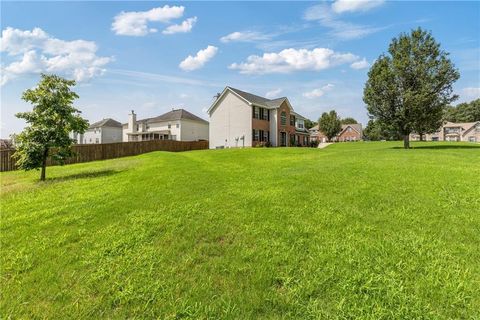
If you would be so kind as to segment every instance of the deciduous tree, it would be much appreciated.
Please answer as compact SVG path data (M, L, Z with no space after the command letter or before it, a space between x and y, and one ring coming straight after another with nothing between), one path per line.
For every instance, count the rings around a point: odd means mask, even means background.
M419 28L408 34L403 33L397 38L393 39L389 47L389 55L382 54L375 62L369 72L367 82L364 89L364 101L367 105L367 109L371 117L392 128L404 137L404 148L409 148L409 133L414 132L421 134L435 132L441 126L443 111L445 107L457 98L453 93L452 85L459 77L459 72L448 58L448 53L443 51L430 33Z
M69 88L75 85L75 81L71 80L67 80L55 75L48 75L42 74L40 83L34 88L26 90L22 95L22 99L33 104L33 110L30 112L17 113L16 116L26 121L28 125L21 133L16 136L16 151L14 156L17 160L17 165L24 170L41 169L41 174L40 179L45 181L47 158L50 156L60 164L64 164L65 159L72 155L71 146L73 142L69 135L72 132L84 133L88 126L88 122L80 116L80 111L73 106L74 101L79 96Z
M339 117L336 112L337 111L332 110L329 112L324 112L320 118L318 122L319 124L319 129L328 139L330 142L341 130L341 121Z

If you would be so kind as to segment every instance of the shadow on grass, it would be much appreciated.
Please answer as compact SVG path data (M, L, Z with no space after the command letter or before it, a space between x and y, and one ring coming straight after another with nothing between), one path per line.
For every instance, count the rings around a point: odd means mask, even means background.
M440 145L436 146L432 145L430 146L414 146L409 148L412 149L433 149L431 150L437 149L441 150L442 149L480 149L480 145ZM405 149L402 147L398 146L396 147L392 147L392 149Z
M110 176L119 173L123 171L124 170L111 170L111 169L96 171L84 172L68 175L49 178L48 177L48 168L47 170L47 177L46 182L57 182L73 180L80 179L86 179L104 177Z

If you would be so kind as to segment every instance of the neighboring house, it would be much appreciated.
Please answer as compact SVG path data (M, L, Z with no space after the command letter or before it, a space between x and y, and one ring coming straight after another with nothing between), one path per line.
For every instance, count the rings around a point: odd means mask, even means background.
M211 149L217 148L248 147L259 145L284 146L305 146L309 144L309 135L304 123L305 118L296 113L286 97L275 99L268 99L227 86L208 110L210 121L209 144Z
M128 123L122 125L124 142L137 141L160 140L196 141L201 140L208 140L209 123L205 120L183 109L173 109L171 111L156 117L139 120L136 119L136 115L133 110L129 115L129 119Z
M79 144L92 144L109 143L122 142L122 127L121 123L111 118L108 118L91 124L84 134L74 133L71 134L71 138Z
M476 142L480 142L480 121L476 121L478 122L460 123L445 122L441 128L436 132L431 134L427 134L423 137L425 141L457 141ZM410 140L416 141L420 141L420 136L413 132L410 136Z
M358 141L362 140L362 124L343 124L340 132L337 136L332 139L332 141L343 142ZM327 142L328 138L319 130L319 126L318 124L310 129L309 130L310 134L310 138L312 141Z

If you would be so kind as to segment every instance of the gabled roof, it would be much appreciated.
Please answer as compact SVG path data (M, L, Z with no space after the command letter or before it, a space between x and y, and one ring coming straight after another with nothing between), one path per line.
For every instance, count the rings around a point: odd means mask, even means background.
M191 113L184 109L173 109L173 110L159 116L143 120L141 121L146 121L147 123L158 122L172 121L179 120L189 120L196 121L209 124L207 123L209 122Z
M342 129L340 133L338 135L342 134L348 127L350 127L356 131L357 131L357 133L361 134L362 128L361 124L357 124L359 123L355 124L346 124L342 125Z
M477 122L460 123L456 123L450 122L445 123L443 127L445 128L447 127L451 128L455 128L459 127L462 128L463 134L464 134L471 129L478 123L480 122L480 121L475 121Z
M250 105L253 105L273 109L280 107L285 100L293 111L293 108L289 102L287 97L283 97L274 99L270 99L259 96L228 86L227 85L220 95L212 105L207 112L209 113L213 110L217 103L225 93L229 91L232 92L243 100Z
M114 119L108 118L94 123L89 126L89 129L97 128L102 127L122 127L122 124Z
M181 120L188 120L195 121L207 124L209 122L191 113L184 109L172 109L172 110L159 116L137 120L137 124L138 122L145 123L150 123L163 122ZM127 126L129 124L124 122L123 126Z

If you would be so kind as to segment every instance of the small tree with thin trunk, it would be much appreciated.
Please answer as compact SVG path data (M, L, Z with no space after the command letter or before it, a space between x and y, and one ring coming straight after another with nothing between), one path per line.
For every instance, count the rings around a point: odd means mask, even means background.
M336 112L337 111L331 110L329 113L325 112L323 113L318 122L319 124L319 130L327 137L328 141L331 141L341 130L341 121L339 117Z
M16 151L14 156L17 160L17 164L19 168L24 170L41 169L41 173L40 180L45 180L47 159L50 156L54 160L61 164L70 156L72 155L71 146L73 142L69 135L72 132L84 133L88 126L88 122L80 116L80 111L73 107L74 100L78 98L77 94L69 89L76 84L74 80L67 80L55 75L46 75L42 74L40 83L35 88L26 90L22 95L22 99L33 104L33 110L29 112L16 113L16 117L23 119L29 124L21 133L16 136Z
M367 109L371 117L383 125L393 129L404 137L404 148L409 148L409 134L415 132L422 134L436 132L441 125L444 108L458 97L453 94L453 84L459 77L459 72L448 58L448 53L440 49L440 44L436 42L431 34L419 28L408 34L402 34L397 38L393 39L389 47L389 55L382 54L375 62L368 73L368 79L364 89L364 101L367 105Z

